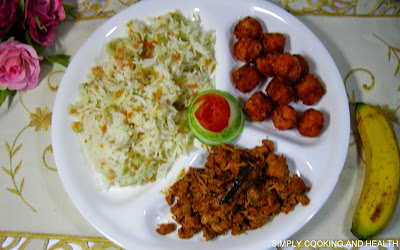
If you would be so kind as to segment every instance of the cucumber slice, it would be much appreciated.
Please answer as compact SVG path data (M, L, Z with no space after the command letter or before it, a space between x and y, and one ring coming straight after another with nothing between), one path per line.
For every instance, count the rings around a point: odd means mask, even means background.
M202 143L206 145L214 146L223 143L229 143L238 137L242 131L244 126L245 120L245 116L243 112L240 104L235 97L227 92L219 90L208 90L200 93L194 97L189 106L187 112L187 122L189 129L196 138ZM205 129L200 123L197 118L195 114L199 107L204 104L205 100L195 101L202 97L209 94L216 94L222 97L226 100L229 105L230 111L230 115L229 119L228 126L219 132L215 132Z

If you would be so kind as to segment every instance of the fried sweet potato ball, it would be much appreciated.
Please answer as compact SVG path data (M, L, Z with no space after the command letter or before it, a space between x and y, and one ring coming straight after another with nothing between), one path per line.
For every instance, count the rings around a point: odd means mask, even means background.
M297 127L299 119L296 111L292 106L286 105L279 105L272 111L271 118L275 127L280 130L286 130Z
M300 117L298 126L298 130L300 134L306 137L317 137L320 133L324 126L324 116L322 112L312 108L303 112Z
M235 58L246 63L255 62L257 58L261 55L262 50L262 46L260 42L260 41L245 37L244 37L240 39L234 44L233 51Z
M318 79L314 74L307 74L307 75L294 85L294 88L298 98L306 105L312 105L319 101L325 93L326 92L324 86Z
M250 64L245 64L233 72L232 73L233 83L235 87L235 88L244 93L247 93L251 91L259 84L260 80L260 75L256 67Z
M308 74L309 74L309 64L305 57L299 54L294 54L294 55L297 59L300 65L301 71L300 75L300 79Z
M301 69L300 63L296 57L289 53L285 52L286 53L279 54L275 61L273 65L273 69L275 74L287 80L288 82L293 83L297 81L300 77Z
M259 91L251 95L251 96L245 104L243 109L245 113L251 120L256 121L263 121L267 119L270 115L273 108L273 103L270 97L266 95L263 92Z
M285 48L286 38L283 34L279 33L264 33L261 38L261 42L263 49L264 54L268 53L283 53Z
M273 65L275 61L278 56L278 54L274 53L270 53L262 55L258 59L257 57L256 64L257 68L262 75L266 77L271 77L275 76L274 70L273 69Z
M247 37L253 39L260 39L263 34L263 29L261 24L255 18L248 16L238 22L235 27L233 32L237 39L244 38L242 37Z
M277 76L275 76L268 84L265 90L266 90L267 94L270 96L274 103L280 105L284 104L288 104L295 99L295 92L292 86L286 82L286 80L281 77Z

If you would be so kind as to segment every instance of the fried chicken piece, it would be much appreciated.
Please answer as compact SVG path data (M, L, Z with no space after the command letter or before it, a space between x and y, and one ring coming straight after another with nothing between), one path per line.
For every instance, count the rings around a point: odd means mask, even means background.
M286 38L283 34L279 33L264 33L261 38L261 42L263 49L264 54L271 53L283 53L285 48Z
M249 229L255 229L260 227L266 223L270 218L269 213L265 214L263 214L260 210L253 207L246 210L247 214L247 220L249 224Z
M267 157L266 162L267 164L266 175L272 177L278 178L282 178L289 175L290 172L287 165L285 157L274 154L269 154Z
M258 70L263 76L267 77L271 77L275 76L274 70L273 69L273 65L275 61L278 56L278 54L274 53L269 53L261 56L256 60L256 65Z
M277 107L272 111L271 118L275 127L280 130L286 130L297 127L299 120L297 113L293 107L288 105L280 105Z
M301 71L301 67L299 62L297 58L291 54L286 52L285 53L279 54L275 61L273 65L273 69L275 74L287 80L288 82L293 83L297 81L299 79Z
M307 74L307 75L294 85L294 88L298 98L306 105L312 105L319 101L325 93L326 92L324 86L318 79L314 74Z
M165 198L169 206L170 205L171 207L171 204L172 206L175 200L175 196L170 194L171 195L167 195Z
M294 54L294 55L297 59L300 65L301 71L299 79L300 79L307 75L308 73L309 75L309 64L305 57L299 54Z
M245 37L244 37L240 39L234 44L233 50L233 54L235 58L246 63L255 62L256 60L260 55L262 51L262 46L260 42L260 41Z
M274 145L272 141L267 140L263 140L263 145L254 147L251 151L251 154L258 160L265 162L265 160L269 154L274 152Z
M295 92L292 86L287 83L284 79L278 76L276 76L269 82L266 88L266 93L267 91L268 97L269 95L275 104L281 105L288 104L295 99Z
M162 224L158 225L158 229L157 227L156 232L160 234L161 235L165 235L172 232L176 230L176 224L174 223L165 223L167 224Z
M308 204L309 200L304 193L298 193L303 187L297 179L291 180L290 173L285 157L281 155L275 155L273 141L263 140L262 145L251 149L241 149L234 145L222 143L218 146L211 147L204 169L190 167L185 175L169 188L169 195L176 195L177 202L169 208L174 219L181 227L178 231L179 238L190 238L199 231L203 231L203 236L207 241L225 233L231 229L231 234L234 235L263 226L272 217L282 212L286 213L292 210L297 203ZM231 162L239 160L237 164L241 166L240 169L247 168L250 172L240 185L240 189L236 192L225 202L221 204L221 199L229 193L233 185L239 185L236 181L240 171L232 170ZM305 187L304 192L308 191L309 187Z
M275 179L273 182L274 188L276 191L278 196L282 201L281 211L286 213L290 211L291 211L291 207L288 203L288 200L291 195L288 185L289 179L290 178L285 176L278 179Z
M298 130L300 134L306 137L317 137L320 133L324 126L324 116L322 112L315 109L308 109L302 113L300 117L298 126Z
M192 237L193 237L193 235L197 232L190 229L183 227L182 227L178 229L178 236L182 239L188 239Z
M297 194L300 194L306 191L306 187L307 188L303 180L297 174L293 174L293 176L292 176L289 188L290 191Z
M256 121L263 121L267 119L269 117L271 112L273 108L273 103L271 98L260 91L253 93L252 95L245 104L243 109L245 113L251 120Z
M298 194L297 196L296 194L296 200L300 202L303 206L305 206L309 204L309 199L306 195L302 194ZM310 189L309 186L306 190L306 191Z
M175 204L175 205L172 206L170 210L174 215L177 222L182 224L186 216L191 214L191 205L189 200L183 197L180 197Z
M236 88L240 91L244 93L247 93L251 91L259 84L260 80L260 75L257 69L253 65L249 64L244 65L233 72L232 73L233 83Z
M263 30L262 26L259 21L258 22L255 18L248 16L238 22L235 27L233 32L237 39L244 38L242 37L247 37L253 39L258 39L262 36L263 32Z

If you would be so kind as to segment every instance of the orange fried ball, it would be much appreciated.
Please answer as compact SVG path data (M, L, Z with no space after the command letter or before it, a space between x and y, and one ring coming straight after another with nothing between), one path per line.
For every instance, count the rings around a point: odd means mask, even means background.
M257 61L256 60L260 55L262 50L262 46L260 42L257 40L245 37L240 39L234 44L233 52L234 56L239 60L248 63L253 62Z
M284 79L278 76L276 76L270 81L265 89L267 93L275 103L280 105L283 104L288 104L295 99L295 93L293 87L287 83Z
M251 91L259 84L260 80L260 75L257 69L253 65L249 64L245 64L233 72L232 73L233 83L236 88L240 91L244 93L247 93Z
M298 130L300 134L306 137L317 137L320 133L324 126L324 117L323 113L317 110L313 109L308 109L301 114L298 126Z
M297 127L299 119L296 111L292 106L286 105L279 105L272 111L271 118L275 127L280 130L286 130Z
M244 38L242 37L247 37L253 39L258 39L262 36L263 32L263 29L261 25L255 18L248 16L243 19L239 21L235 27L233 32L237 39Z
M266 95L263 92L259 91L251 95L251 96L245 104L243 109L245 113L251 120L256 121L263 121L268 118L273 108L273 103L270 97Z
M269 54L264 54L264 55L258 58L257 57L256 64L257 68L262 75L266 77L271 77L275 76L275 74L273 68L273 64L276 59L278 55L279 54L273 53L267 53Z
M301 66L296 57L289 53L285 52L286 53L279 54L275 61L273 65L273 69L275 74L284 78L291 83L295 82L299 79L301 71Z
M306 61L305 57L299 54L295 54L294 56L296 57L300 65L301 71L300 75L300 79L306 75L309 74L309 64L307 60Z
M294 88L298 98L306 105L312 105L319 101L325 93L326 92L324 86L318 79L314 74L307 74L307 75L294 85Z
M263 48L263 52L266 53L283 53L285 48L286 38L283 34L279 33L264 33L261 38L261 43Z

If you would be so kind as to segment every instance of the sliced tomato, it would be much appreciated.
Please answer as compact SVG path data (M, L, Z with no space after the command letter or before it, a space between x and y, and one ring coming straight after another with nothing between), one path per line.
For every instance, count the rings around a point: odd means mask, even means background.
M195 102L195 104L200 103L200 106L196 109L195 114L196 118L203 128L216 133L220 132L229 126L230 112L230 107L228 101L220 95L214 93L210 93L200 96Z
M238 137L243 129L245 121L245 117L240 104L235 97L227 92L220 90L208 90L200 93L195 97L194 97L189 106L187 112L187 125L192 134L202 143L206 145L217 145L221 143L229 143Z

